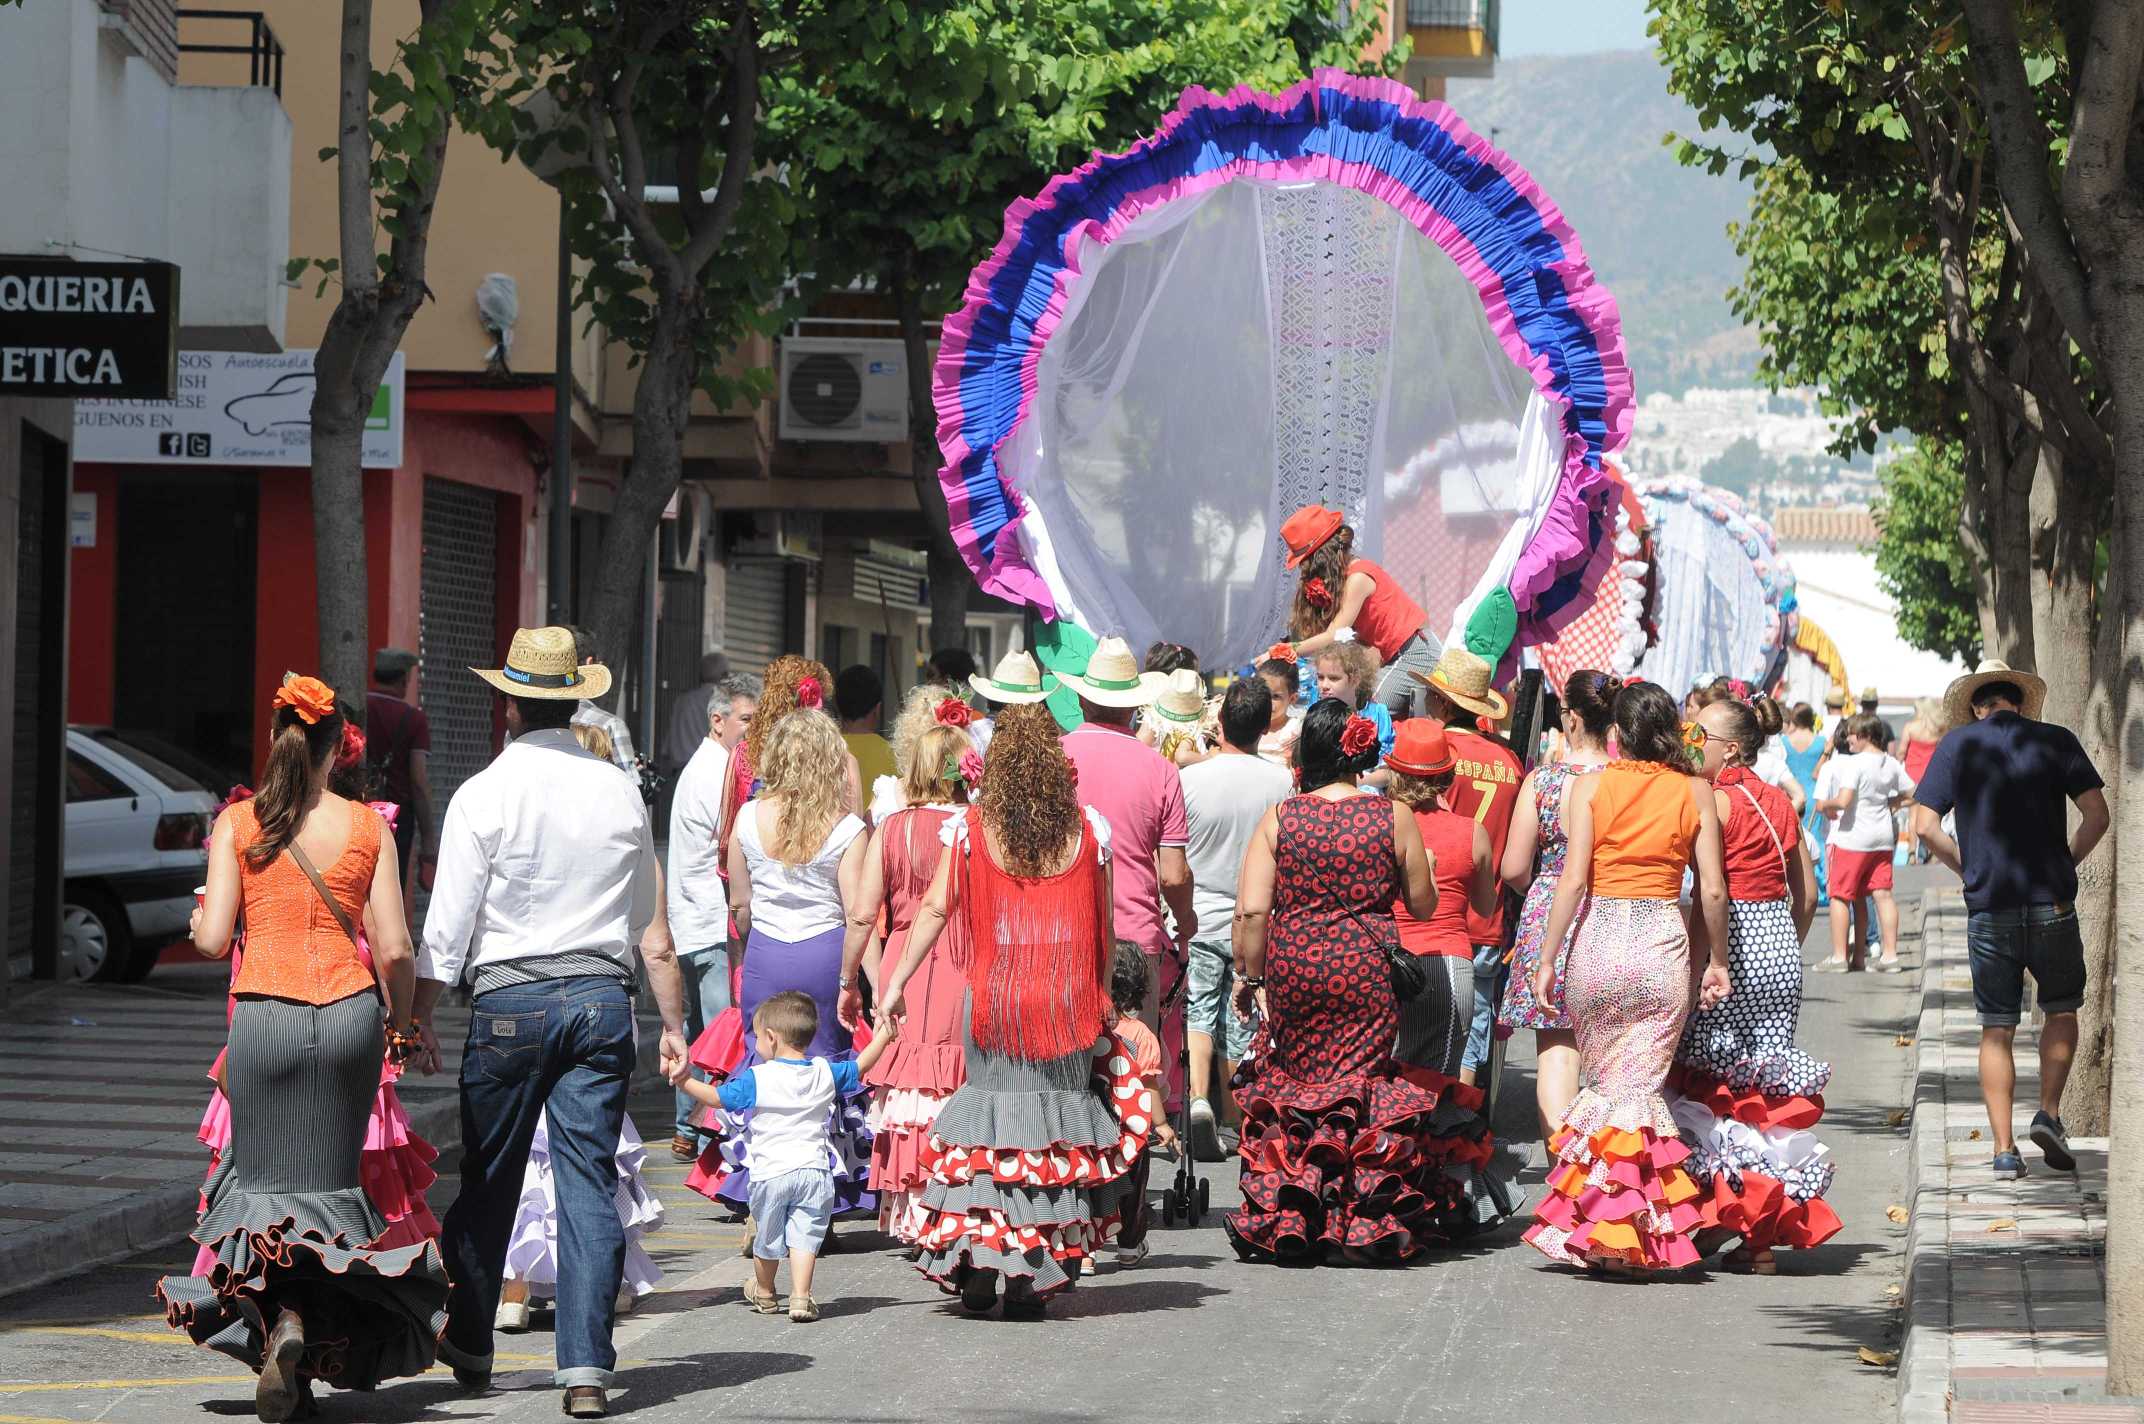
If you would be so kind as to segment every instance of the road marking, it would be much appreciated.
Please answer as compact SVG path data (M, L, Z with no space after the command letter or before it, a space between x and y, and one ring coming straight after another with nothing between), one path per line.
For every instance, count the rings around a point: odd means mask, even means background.
M98 1337L158 1344L170 1344L193 1349L195 1343L185 1335L169 1328L159 1331L132 1331L106 1327L45 1325L26 1328L26 1333L48 1333L77 1336Z
M101 1380L45 1383L0 1383L0 1394L19 1394L23 1393L188 1386L255 1381L257 1377L249 1373L245 1375L232 1375Z
M81 1420L70 1420L49 1416L33 1416L10 1414L0 1414L0 1424L82 1424Z

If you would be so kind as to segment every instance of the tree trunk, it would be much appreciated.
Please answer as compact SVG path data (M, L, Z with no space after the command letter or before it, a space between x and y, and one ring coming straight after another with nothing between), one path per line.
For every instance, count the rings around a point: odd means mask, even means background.
M2062 1116L2071 1133L2083 1136L2107 1136L2115 1059L2114 1037L2117 898L2115 876L2121 837L2120 817L2099 849L2078 868L2077 906L2087 974L2085 997L2079 1008L2079 1045L2062 1102ZM2125 621L2112 606L2103 607L2090 663L2091 674L2077 722L2072 723L2090 760L2108 782L2108 794L2118 812L2121 804L2119 745L2115 715L2120 694ZM2120 532L2110 531L2114 569L2122 560ZM2110 577L2105 603L2117 602L2119 574ZM2051 680L2049 705L2052 710L2055 685Z
M908 384L912 477L928 534L928 573L931 651L966 646L966 616L973 575L952 537L949 510L940 478L942 454L937 437L937 424L927 340L920 300L904 254L892 282L900 322Z
M362 725L368 681L369 623L369 586L363 500L362 440L372 394L360 394L347 383L318 383L311 409L311 499L314 527L320 676L336 690L339 705ZM342 322L339 309L322 339L315 365L348 365L335 360L335 343L355 344L361 337Z
M696 292L681 288L658 292L658 303L633 408L634 454L620 482L599 552L593 590L583 612L583 622L594 637L600 657L615 670L624 669L638 644L636 623L651 545L662 515L682 480L682 447L690 416L690 401L695 382L698 315ZM619 704L623 706L623 678L618 678ZM639 669L637 676L647 677L651 670Z
M2040 442L2028 499L2029 596L2031 603L2033 668L2049 681L2043 719L2079 730L2091 688L2094 646L2096 536L2101 526L2087 497L2089 471L2068 469L2063 455L2051 443Z

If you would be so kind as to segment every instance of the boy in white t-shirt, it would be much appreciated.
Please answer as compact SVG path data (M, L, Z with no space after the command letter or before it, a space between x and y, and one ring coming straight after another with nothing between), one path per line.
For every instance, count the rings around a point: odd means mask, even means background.
M816 1260L828 1230L834 1205L830 1116L837 1098L858 1093L861 1078L895 1039L893 1028L876 1034L854 1061L838 1063L805 1056L818 1028L818 1008L809 994L789 989L772 995L757 1008L752 1025L762 1062L715 1087L684 1076L674 1085L700 1101L738 1114L751 1109L745 1151L751 1213L756 1232L753 1248L755 1275L744 1290L746 1303L763 1316L781 1313L775 1288L778 1265L786 1255L791 1264L790 1320L799 1324L818 1320L819 1310L810 1292Z
M1882 723L1871 714L1861 713L1847 720L1848 752L1828 758L1819 774L1817 808L1829 821L1827 882L1831 901L1833 955L1825 968L1850 969L1849 943L1859 902L1873 896L1882 947L1878 969L1895 973L1899 967L1897 952L1898 914L1893 895L1893 854L1898 834L1894 811L1905 804L1915 790L1901 763L1881 750Z

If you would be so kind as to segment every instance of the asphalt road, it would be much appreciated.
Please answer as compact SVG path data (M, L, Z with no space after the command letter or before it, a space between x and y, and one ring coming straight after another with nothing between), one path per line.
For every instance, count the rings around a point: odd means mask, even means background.
M1212 1215L1199 1228L1158 1229L1146 1264L1089 1278L1037 1323L968 1318L861 1224L841 1227L851 1246L823 1263L816 1292L825 1317L813 1326L751 1315L740 1302L739 1231L681 1185L684 1172L658 1151L651 1176L670 1214L651 1246L668 1280L618 1331L621 1368L612 1413L652 1421L1092 1421L1148 1417L1225 1421L1585 1420L1585 1424L1654 1424L1679 1416L1751 1424L1892 1418L1893 1377L1858 1360L1857 1348L1895 1349L1901 1230L1885 1213L1902 1195L1906 1137L1890 1116L1909 1101L1918 953L1909 937L1906 975L1811 975L1801 1041L1837 1065L1820 1133L1840 1163L1832 1200L1846 1228L1817 1251L1783 1254L1776 1278L1710 1273L1642 1283L1591 1279L1551 1266L1519 1242L1520 1222L1463 1251L1438 1253L1405 1269L1289 1269L1238 1263ZM192 1253L176 1246L0 1301L0 1424L112 1421L141 1424L251 1417L252 1376L163 1327L150 1287ZM502 1339L495 1391L463 1398L444 1371L367 1395L326 1393L324 1421L533 1420L559 1417L542 1319L536 1332ZM1532 1136L1532 1079L1523 1036L1514 1042L1499 1114L1500 1135ZM636 1100L636 1118L650 1140L663 1141L667 1095L649 1091ZM1236 1197L1230 1170L1209 1166L1215 1210ZM435 1192L435 1211L451 1197L451 1176Z

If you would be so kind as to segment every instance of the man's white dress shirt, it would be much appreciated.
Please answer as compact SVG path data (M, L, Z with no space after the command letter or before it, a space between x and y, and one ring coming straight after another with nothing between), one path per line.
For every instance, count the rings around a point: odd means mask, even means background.
M530 731L509 744L489 766L458 787L446 811L418 970L422 977L453 985L473 970L477 992L529 980L609 973L631 980L640 939L658 912L658 868L649 821L634 781L583 748L568 728Z
M726 886L720 875L717 837L721 830L721 807L731 756L714 738L704 737L678 776L674 791L669 831L666 897L671 934L680 956L689 958L726 944L729 913Z

